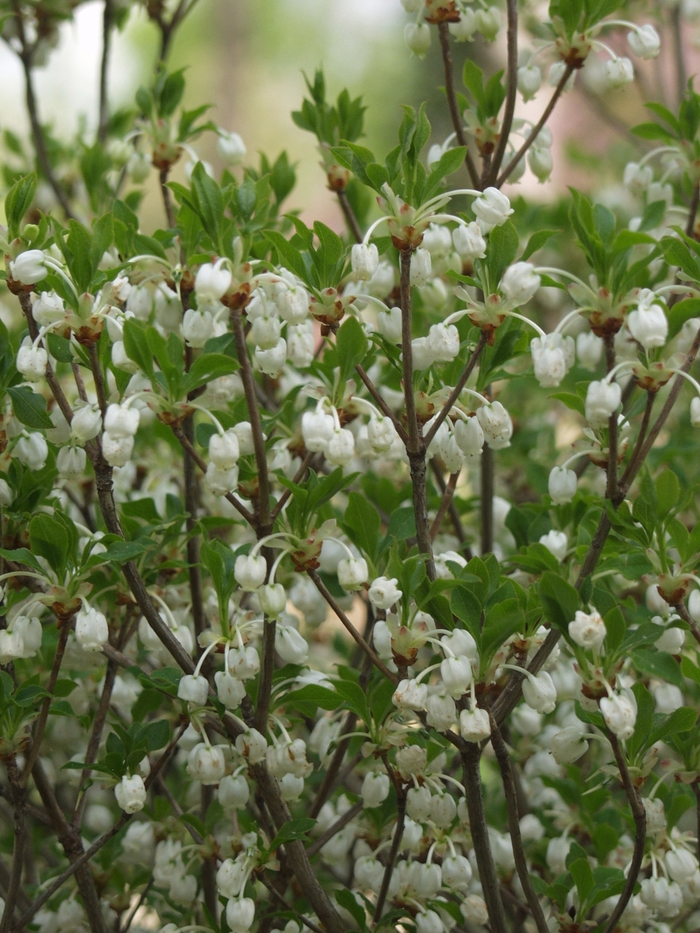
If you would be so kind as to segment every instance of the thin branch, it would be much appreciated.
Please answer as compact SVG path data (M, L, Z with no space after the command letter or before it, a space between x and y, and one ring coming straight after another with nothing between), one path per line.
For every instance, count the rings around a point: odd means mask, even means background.
M304 917L301 913L297 911L290 905L286 901L266 878L262 874L255 877L263 883L263 884L283 906L285 910L294 913L297 918L307 927L315 933L325 933L322 929L312 921Z
M465 792L469 818L469 822L484 899L486 903L490 926L492 933L508 933L504 908L500 892L498 876L491 850L486 817L480 771L481 749L478 744L469 742L461 753Z
M362 366L358 363L355 368L363 383L384 415L389 418L404 444L406 444L409 436L403 426L394 413L390 408Z
M258 693L258 699L255 716L255 727L264 735L267 730L275 665L275 652L276 620L271 618L264 616L261 650L261 668ZM272 562L268 561L268 569Z
M481 496L481 555L492 552L493 547L494 525L493 520L494 477L494 451L489 445L485 444L480 458L481 472L480 486Z
M676 67L676 83L677 107L681 102L686 92L687 86L687 71L685 61L683 38L683 27L681 21L682 10L680 3L670 10L670 24L673 40L674 55L672 59Z
M689 209L689 213L685 231L687 236L692 238L694 231L698 208L700 201L700 181L695 181L693 187Z
M472 185L477 188L479 181L479 174L477 168L469 151L464 131L464 127L457 100L456 94L448 24L444 22L439 22L438 29L445 81L445 88L449 111L454 131L459 145L467 148L465 155L465 163Z
M364 802L361 798L352 807L347 810L319 837L311 844L306 849L308 857L313 857L321 848L363 810Z
M67 195L55 175L49 155L43 128L38 113L38 105L33 82L32 67L32 49L27 40L20 0L14 0L13 5L18 35L21 47L18 56L22 64L25 78L25 98L36 156L43 172L58 201L68 218L74 217Z
M354 731L357 721L357 716L352 711L348 711L339 742L327 767L321 783L307 813L310 818L315 818L330 795L350 742L348 734Z
M306 475L316 454L316 453L307 451L297 472L291 482L297 485L302 482ZM290 489L286 488L277 503L273 508L271 514L271 520L274 524L292 494Z
M27 842L26 819L26 789L21 780L15 756L13 755L7 758L5 763L12 796L14 833L13 850L10 875L2 915L0 919L0 933L8 933L16 907L18 896L20 892L25 850Z
M605 495L610 501L614 501L617 495L618 487L618 415L615 411L608 419L608 457L606 490ZM607 374L611 372L615 365L615 350L614 335L606 334L604 341Z
M549 928L538 897L532 885L530 871L527 865L519 823L520 817L515 780L510 756L502 735L492 714L490 714L491 726L491 742L501 772L507 809L508 821L516 867L523 890L539 933L549 933Z
M517 0L507 0L507 93L503 118L497 145L493 155L492 162L487 180L487 186L494 184L503 161L512 126L515 109L517 89L518 55L518 21Z
M397 685L399 679L395 673L391 672L381 660L373 649L360 634L345 613L340 607L315 570L310 569L306 571L319 591L346 629L366 655L388 680Z
M347 193L344 189L336 190L337 197L348 227L354 238L357 244L363 241L363 236L356 217L349 202Z
M454 492L460 472L451 474L443 495L438 511L432 525L430 533L432 542L439 532L450 505L452 504Z
M605 933L613 933L633 894L643 860L646 834L646 813L639 793L633 782L617 737L606 726L606 733L611 745L621 777L623 785L632 813L635 825L635 838L633 854L624 889L609 919L605 929Z
M417 453L421 450L421 441L417 418L413 381L411 284L410 280L411 260L412 254L410 250L400 251L400 294L402 321L402 358L404 391L408 437L406 445L408 454Z
M397 790L397 816L392 844L385 868L381 886L373 916L373 921L375 925L381 918L396 860L400 847L405 826L406 808L406 791L401 785Z
M108 70L111 42L113 15L113 0L104 0L103 21L103 29L102 33L103 43L103 48L100 67L99 110L98 141L104 144L107 138L109 119L108 86Z
M169 230L175 229L175 216L170 189L167 187L169 171L169 168L160 168L159 179L163 204Z
M486 333L482 331L479 339L462 373L428 432L424 437L425 447L429 446L440 427L449 414L460 395L476 365L483 350L487 343L487 338Z
M575 69L573 65L568 64L540 119L516 154L512 158L495 183L495 187L501 188L504 183L520 162L534 142L549 118L557 102L562 94L571 75Z

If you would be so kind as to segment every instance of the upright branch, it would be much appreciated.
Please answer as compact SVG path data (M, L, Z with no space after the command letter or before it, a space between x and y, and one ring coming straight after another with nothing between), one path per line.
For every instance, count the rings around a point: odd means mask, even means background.
M507 91L504 112L497 145L493 155L486 186L495 185L502 163L512 126L515 109L517 90L518 52L518 21L517 0L507 0Z
M107 137L109 122L108 79L108 73L111 44L113 17L113 0L104 0L102 31L103 46L100 67L99 110L98 137L99 142L104 143Z
M479 173L468 148L464 127L457 100L450 43L450 34L447 22L440 22L437 27L439 36L445 81L445 90L451 119L458 145L466 147L465 164L472 184L475 188L479 186Z
M606 498L614 502L617 495L618 483L618 415L615 411L609 418L608 423L608 462L607 467ZM614 339L614 334L605 334L604 341L606 364L606 370L609 374L614 368L616 357Z

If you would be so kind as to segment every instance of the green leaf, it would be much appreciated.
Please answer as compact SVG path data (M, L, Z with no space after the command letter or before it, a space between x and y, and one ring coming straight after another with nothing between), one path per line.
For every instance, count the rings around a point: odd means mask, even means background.
M579 597L574 587L557 574L551 571L544 571L539 583L539 593L547 618L563 633L568 634L568 624L575 619L575 614L579 607Z
M606 636L605 647L606 655L614 655L622 643L627 629L626 623L623 614L617 606L605 615L604 620L606 631Z
M142 540L126 541L116 541L109 546L106 552L99 554L100 561L112 561L121 564L134 559L149 549L152 540L148 539L146 541Z
M687 298L678 302L668 311L669 333L669 340L676 336L680 331L685 323L692 318L700 317L700 299L696 298Z
M219 247L223 220L224 204L221 190L218 185L207 173L202 162L198 161L194 167L191 178L192 190L194 197L194 206L202 221L205 230L215 245Z
M46 403L43 397L35 393L27 386L8 387L7 391L12 401L13 412L18 421L31 429L53 428L54 426L46 410Z
M386 542L395 541L403 541L416 535L415 511L412 505L394 510L390 518L385 540Z
M683 678L679 664L672 656L665 652L642 649L638 649L631 652L632 662L638 671L661 679L683 688Z
M355 370L355 366L364 361L368 351L368 343L367 338L361 325L355 317L350 316L338 330L336 338L336 348L340 365L339 382L342 392L347 381Z
M181 69L168 75L163 82L158 94L158 108L159 116L163 117L167 117L173 114L182 100L185 88L184 69Z
M495 289L506 269L514 261L519 245L519 236L513 223L509 220L503 224L494 228L490 233L487 249L486 262L488 268L491 287Z
M301 838L310 832L310 831L316 824L317 820L309 818L303 818L296 820L292 820L284 824L270 844L269 849L271 851L284 844Z
M69 233L66 239L66 259L70 272L79 294L89 291L93 272L90 258L92 250L92 237L86 228L76 220L71 219L68 224Z
M147 325L143 322L128 318L124 323L123 337L125 350L130 359L134 361L145 374L152 380L154 372L153 357L150 351L146 337Z
M340 907L341 907L351 914L359 930L363 931L367 929L365 914L365 910L359 905L351 890L339 888L335 893L335 898Z
M46 342L49 353L59 362L70 363L74 362L74 357L71 348L70 340L52 333L47 333L44 338Z
M351 539L360 549L366 553L372 562L376 561L381 523L379 515L375 507L362 495L351 491L344 519L344 523Z
M33 553L46 559L52 568L61 578L65 570L70 548L70 538L63 523L59 521L54 517L45 513L39 513L34 515L29 525L30 546Z
M553 394L549 397L557 399L563 403L569 409L576 411L584 417L585 417L585 403L584 399L574 393L566 392L558 392Z
M583 906L594 887L593 873L587 858L576 859L568 868L574 880L579 897L580 904Z
M667 469L658 477L655 484L659 513L664 516L668 516L677 504L680 497L680 485L676 475L672 470Z
M42 575L45 573L45 570L32 553L27 548L20 548L11 550L7 549L0 549L0 556L12 561L32 568Z
M222 353L205 353L196 359L192 365L185 379L183 387L183 392L189 392L223 375L228 375L237 371L239 367L237 362L234 358Z
M688 732L694 729L697 718L697 712L689 707L680 707L666 717L662 723L653 729L648 738L646 743L650 746L660 740L664 740L672 735Z
M544 246L552 236L558 235L562 231L554 230L541 230L532 234L529 239L526 247L519 261L526 261L536 252Z
M20 225L25 215L31 206L37 186L37 175L33 171L31 174L21 177L12 185L5 198L5 213L8 225L8 239L12 240L20 235Z

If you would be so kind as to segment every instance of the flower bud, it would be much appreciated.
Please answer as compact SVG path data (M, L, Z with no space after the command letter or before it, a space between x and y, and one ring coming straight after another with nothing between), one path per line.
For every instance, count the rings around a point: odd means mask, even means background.
M187 773L194 779L198 780L204 785L214 785L219 783L225 772L225 760L223 750L218 746L209 746L204 743L199 743L189 752L187 763Z
M455 249L461 258L468 261L484 258L486 254L486 242L482 234L482 229L477 222L473 221L466 225L461 224L452 232L452 238Z
M286 663L299 664L305 664L308 658L308 645L304 638L296 629L289 625L282 625L278 623L275 634L275 649L280 656Z
M361 793L365 807L371 808L380 806L389 795L390 785L390 781L387 773L375 772L368 772L365 776L362 786Z
M63 447L58 452L56 460L56 464L58 472L62 477L69 478L79 476L84 472L86 465L86 451L79 447Z
M250 555L239 555L236 559L234 567L234 576L237 582L244 591L252 591L256 590L264 583L267 573L267 564L265 558L261 555Z
M420 58L424 57L431 43L430 27L425 23L409 23L405 25L404 36L405 43L409 50L415 55Z
M628 33L627 38L632 53L641 58L649 60L658 57L660 50L660 37L652 24L645 24Z
M190 308L185 312L182 323L182 330L183 336L189 347L196 348L202 348L213 335L214 331L214 320L212 315L208 311Z
M22 434L17 442L13 452L17 459L29 469L34 472L43 469L48 456L48 446L45 438L37 432L31 432L27 434Z
M518 89L523 97L523 101L527 102L535 98L537 92L540 88L542 83L542 75L540 69L536 66L531 65L518 68L517 81Z
M477 218L482 232L487 233L496 226L502 225L513 212L508 197L495 187L487 187L473 203L472 209Z
M30 338L26 338L17 355L16 364L17 370L24 376L27 381L36 382L43 378L46 372L48 357L47 352L44 348L37 346L33 346Z
M143 779L137 774L132 776L126 775L121 779L120 783L115 786L114 791L117 802L120 808L127 813L132 814L141 810L144 806L146 798L146 790Z
M356 281L369 281L376 271L379 263L378 247L374 244L359 243L352 246L351 255L351 261L353 277Z
M410 278L410 285L419 287L426 285L432 274L431 254L427 249L419 248L413 252L411 259Z
M229 900L226 907L226 919L231 933L248 933L254 921L255 915L255 903L251 898L243 897L236 900L232 899Z
M475 414L484 433L486 443L493 449L503 449L509 446L513 430L513 425L509 414L500 402L495 401L480 407Z
M668 322L663 308L657 304L653 304L649 307L640 306L627 315L627 326L633 337L646 349L664 346L668 333Z
M477 707L467 710L462 710L460 717L460 732L463 738L469 742L479 742L487 738L491 735L491 726L488 711L477 706Z
M343 558L338 562L337 571L338 581L342 588L349 592L358 590L362 588L363 584L367 582L369 573L367 564L364 558L353 558Z
M610 89L618 89L630 83L634 80L634 71L632 63L628 58L622 58L616 57L607 61L605 67L605 76L607 84Z
M585 410L586 418L592 426L597 427L605 425L610 417L617 411L621 400L621 390L619 384L614 382L610 383L605 380L601 381L592 381L588 386L585 404Z
M100 411L91 405L87 404L83 406L75 409L71 423L71 438L81 444L96 437L100 430L102 425L102 417Z
M13 279L25 285L31 285L35 284L47 276L48 270L44 263L45 259L44 252L38 249L33 249L20 253L15 260L9 263L10 274Z
M140 419L140 413L137 408L129 407L113 403L108 406L104 421L104 429L115 439L133 437L137 432Z
M109 635L108 623L104 614L92 608L82 609L77 612L75 619L75 632L76 640L83 650L89 652L100 651L103 645L107 642Z
M588 749L589 745L575 725L563 729L553 735L550 744L552 754L557 763L563 765L572 763L578 760Z
M246 156L247 150L242 138L237 132L227 132L219 128L218 132L217 151L221 159L229 166L233 166L241 164L244 160Z
M177 697L192 704L197 707L202 707L206 705L208 697L208 682L203 675L183 675L178 685Z
M249 787L244 775L241 774L237 775L225 775L221 780L217 792L217 797L219 802L225 811L241 809L246 806L249 798Z
M557 695L556 689L550 675L545 671L541 671L536 675L529 675L522 681L522 691L524 700L531 708L543 713L550 713L555 709Z
M472 682L473 678L471 666L469 659L465 656L459 657L450 657L446 658L441 662L440 669L441 677L445 686L447 693L455 699L460 697L467 692Z
M216 433L211 436L209 443L209 456L212 463L218 468L222 470L230 470L235 467L239 458L240 454L238 438L234 430L229 430L221 434Z
M283 585L278 583L271 584L263 584L257 591L259 601L261 609L266 616L277 619L286 608L287 598L286 590Z
M549 494L554 504L559 505L569 503L574 497L577 490L577 477L574 471L561 467L555 466L551 471L549 476L548 485Z
M427 699L427 686L421 683L417 683L414 679L405 679L400 681L392 697L392 701L399 709L416 710L424 710Z

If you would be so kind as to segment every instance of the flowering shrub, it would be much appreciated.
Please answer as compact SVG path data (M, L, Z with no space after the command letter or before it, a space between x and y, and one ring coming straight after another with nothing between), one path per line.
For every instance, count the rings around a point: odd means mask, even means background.
M439 42L452 134L434 142L425 110L405 109L396 147L382 158L361 144L364 107L345 90L332 104L319 72L294 120L317 137L326 179L348 223L344 235L284 211L295 177L285 155L251 165L241 136L204 121L206 108L181 110L184 76L164 64L172 36L193 4L145 4L162 37L162 63L131 114L110 114L103 85L97 138L68 149L49 145L37 112L32 73L48 54L63 8L41 0L9 6L3 35L24 66L35 156L20 171L6 167L4 250L9 327L0 326L0 695L2 782L1 933L28 928L48 933L76 930L366 931L689 932L700 925L697 825L700 808L700 535L695 427L700 426L700 386L690 373L700 344L700 98L684 76L683 33L698 4L656 7L654 25L637 5L634 23L617 19L619 0L554 0L541 12L455 0L404 0L406 45L417 56ZM649 121L633 128L638 154L622 174L635 217L575 190L552 207L511 200L526 166L542 182L552 170L550 115L572 83L586 80L604 96L634 80L636 60L659 56L661 26L672 37L681 95L675 108L651 101ZM491 41L506 31L507 67L486 75L469 55L457 90L452 42ZM217 133L223 174L195 158L187 186L171 180L171 168L203 133ZM165 224L148 236L139 227L140 194L156 170ZM128 3L106 0L105 36L128 15ZM537 124L516 115L534 97L548 98Z

